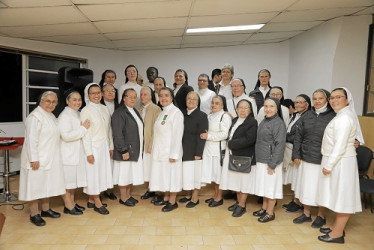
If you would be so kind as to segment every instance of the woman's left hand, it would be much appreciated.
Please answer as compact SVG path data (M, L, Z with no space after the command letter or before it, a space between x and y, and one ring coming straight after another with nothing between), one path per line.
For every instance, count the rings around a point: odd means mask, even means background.
M109 150L110 158L114 157L113 156L113 150Z
M267 168L267 172L269 175L273 175L275 173L275 169L273 169L269 167Z
M206 133L201 133L200 136L200 138L206 140L208 136L208 133L206 129L205 132Z
M194 156L194 159L197 160L201 160L202 157L200 156Z
M172 163L176 162L176 159L169 158L169 162Z
M325 168L324 167L322 171L325 176L327 176L331 174L331 171L330 171Z

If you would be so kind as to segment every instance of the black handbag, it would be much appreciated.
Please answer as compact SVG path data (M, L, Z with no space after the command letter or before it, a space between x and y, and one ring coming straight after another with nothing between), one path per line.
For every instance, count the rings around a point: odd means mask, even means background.
M250 173L251 171L251 167L252 157L244 156L234 156L236 155L229 154L229 170L237 172L246 173Z

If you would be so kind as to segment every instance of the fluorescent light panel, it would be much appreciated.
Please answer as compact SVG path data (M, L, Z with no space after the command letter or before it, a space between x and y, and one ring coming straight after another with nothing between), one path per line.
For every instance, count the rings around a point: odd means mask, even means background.
M262 28L265 24L257 24L253 25L247 25L233 26L217 27L199 28L195 28L187 29L186 33L196 33L215 32L225 32L232 31L251 30L257 30Z

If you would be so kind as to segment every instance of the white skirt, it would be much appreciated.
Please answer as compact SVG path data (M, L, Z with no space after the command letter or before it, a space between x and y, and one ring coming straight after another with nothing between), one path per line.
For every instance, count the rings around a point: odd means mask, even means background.
M102 192L113 187L112 167L109 152L109 148L106 141L99 146L92 148L95 160L94 164L91 164L86 161L87 185L83 190L83 192L89 195L98 195Z
M74 189L87 186L86 168L85 163L86 159L85 157L83 148L81 147L82 151L80 155L79 164L80 165L63 165L64 174L65 186L66 189Z
M187 190L200 189L201 187L201 178L202 164L202 160L196 160L194 161L186 161L182 162L183 174L183 190Z
M351 214L362 211L360 196L359 182L357 161L356 156L344 157L339 161L328 176L323 175L322 170L328 161L328 156L323 156L319 176L317 199L317 204L338 213L346 213Z
M150 191L173 192L178 192L182 190L182 161L178 160L172 164L168 161L163 161L153 160L152 165L149 186Z
M149 182L150 178L151 170L152 161L152 157L151 154L144 152L143 155L143 172L144 182Z
M286 147L285 148L283 164L283 178L282 176L283 181L283 185L291 184L291 190L295 191L296 186L297 184L298 172L299 166L292 161L292 148Z
M209 184L213 182L217 184L219 184L220 183L222 168L220 164L220 157L218 156L211 156L203 154L202 165L202 174L201 181L204 183Z
M258 164L254 167L252 167L252 172L254 169L255 178L254 187L254 194L258 196L273 199L283 199L282 175L282 163L276 166L274 174L270 175L267 172L268 164L256 162Z
M133 185L140 185L144 184L143 167L143 163L141 155L140 155L138 160L137 162L131 161L114 161L113 178L113 183L114 185L125 186L132 184Z
M298 172L298 178L296 187L295 192L295 197L299 199L301 203L310 206L317 206L317 198L318 182L319 174L321 170L319 164L315 164L306 162L305 161L301 161Z
M43 198L47 198L60 195L65 194L64 172L61 163L60 158L61 157L57 156L53 158L53 163L51 168L47 170L36 170L26 169L21 167L20 171L19 194L19 200L24 201L31 201Z
M254 184L253 186L254 179L254 175L252 170L250 173L243 173L232 171L228 169L229 161L229 150L226 150L225 157L223 163L222 173L219 188L223 190L230 190L249 194L253 194L254 192ZM252 169L256 167L257 166L252 166Z

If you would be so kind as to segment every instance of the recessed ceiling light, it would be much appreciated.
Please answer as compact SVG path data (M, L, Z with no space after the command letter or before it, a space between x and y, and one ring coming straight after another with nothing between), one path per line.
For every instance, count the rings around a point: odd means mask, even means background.
M186 33L195 33L214 32L223 32L232 31L251 30L257 30L262 28L265 24L257 24L253 25L247 25L233 26L217 27L199 28L195 28L187 29Z

